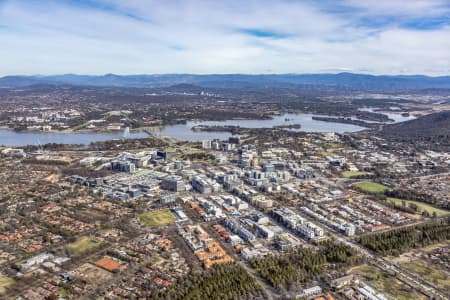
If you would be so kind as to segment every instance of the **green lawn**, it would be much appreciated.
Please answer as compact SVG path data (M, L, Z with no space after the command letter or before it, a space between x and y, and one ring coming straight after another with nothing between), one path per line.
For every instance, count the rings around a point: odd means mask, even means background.
M428 265L424 260L415 259L407 262L401 262L401 266L410 271L419 275L428 281L434 284L438 287L445 291L446 293L450 293L450 274L431 265Z
M420 212L421 211L426 211L431 215L432 215L434 211L438 217L446 215L450 213L450 211L445 210L437 208L434 207L428 204L416 201L408 200L404 200L396 198L392 198L388 197L387 201L395 203L397 205L402 205L404 201L407 207L410 203L416 204L418 207Z
M99 246L100 246L101 242L99 241L94 242L94 241L91 237L87 236L83 236L73 243L69 244L68 247L75 255L78 255L88 250L93 249Z
M0 295L4 294L10 286L11 286L15 283L14 279L11 278L0 274Z
M66 289L62 288L61 288L58 293L59 296L63 298L68 298L69 294L69 293Z
M176 221L176 219L169 209L162 209L164 210L152 211L143 213L139 215L138 216L138 220L142 223L149 226L165 226L172 223Z
M390 296L394 299L401 300L411 300L409 299L424 300L428 297L417 292L394 277L376 267L369 265L362 265L351 269L351 273L359 277L366 283L378 291L387 295L385 296Z
M341 176L345 178L350 178L352 177L366 175L367 173L368 172L360 171L345 171L341 173Z
M389 189L389 188L381 184L373 182L357 182L359 183L355 183L354 186L360 189L365 192L374 193L382 193Z

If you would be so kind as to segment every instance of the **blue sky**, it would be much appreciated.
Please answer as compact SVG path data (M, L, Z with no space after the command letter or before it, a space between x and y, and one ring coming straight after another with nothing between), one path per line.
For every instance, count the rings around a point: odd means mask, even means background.
M0 0L0 75L23 74L61 74L65 73L98 74L110 73L125 74L189 73L316 73L345 71L376 74L409 74L450 75L450 0L306 0L302 1L288 0L163 0Z

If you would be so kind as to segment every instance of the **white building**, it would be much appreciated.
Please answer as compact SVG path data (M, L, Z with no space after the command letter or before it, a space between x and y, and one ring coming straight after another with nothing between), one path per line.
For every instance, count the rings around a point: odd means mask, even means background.
M202 143L202 148L205 149L211 149L212 145L212 144L211 140L203 140Z
M310 297L322 294L322 290L320 286L316 286L306 289L303 290L302 293L297 295L296 298L299 298Z

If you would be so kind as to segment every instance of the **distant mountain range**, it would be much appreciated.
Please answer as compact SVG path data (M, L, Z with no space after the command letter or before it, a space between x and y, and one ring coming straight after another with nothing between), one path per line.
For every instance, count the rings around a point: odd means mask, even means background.
M336 74L274 74L256 75L234 74L216 74L204 75L182 74L142 75L122 75L108 74L99 76L70 74L46 76L7 76L0 78L0 87L23 87L44 84L65 84L82 86L115 87L128 87L157 88L183 84L187 84L207 88L231 88L235 89L246 88L285 88L303 86L323 86L356 90L371 91L384 91L391 92L430 89L450 89L450 76L432 77L422 75L400 76L382 76L348 73L340 73Z

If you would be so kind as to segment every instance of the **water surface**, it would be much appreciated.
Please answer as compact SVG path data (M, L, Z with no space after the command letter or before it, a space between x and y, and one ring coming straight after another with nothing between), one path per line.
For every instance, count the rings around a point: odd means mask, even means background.
M191 130L192 127L200 125L213 126L239 126L245 128L271 128L275 126L301 124L301 129L287 129L293 131L316 132L334 132L339 133L350 132L354 132L366 129L365 127L358 126L350 124L344 124L332 122L327 122L315 120L312 119L313 116L321 116L323 115L305 114L284 114L275 116L271 119L265 120L237 120L215 121L192 121L185 124L179 124L165 127L155 133L166 136L169 136L181 140L197 141L216 138L223 139L228 138L232 134L225 132L195 132Z
M43 145L48 143L69 144L81 144L86 145L92 142L103 141L126 138L142 138L148 136L145 132L132 132L124 138L123 132L105 133L99 133L95 132L89 133L81 133L77 132L73 133L59 132L50 132L28 131L17 132L9 129L0 129L0 145L11 146L39 145Z
M180 124L167 126L154 130L153 134L167 136L180 140L191 141L196 141L218 139L224 140L232 135L228 132L217 132L191 131L192 127L199 125L214 126L239 126L245 128L270 128L275 126L301 124L301 129L288 129L286 130L309 132L334 132L339 133L360 131L367 128L354 125L320 121L311 119L313 116L326 117L331 117L326 115L304 114L285 114L275 116L271 119L267 120L237 120L215 121L191 121L184 124ZM0 145L13 146L35 145L51 143L74 144L82 144L86 145L92 142L120 139L124 138L123 132L107 133L77 133L45 132L17 132L6 129L0 129ZM390 118L398 122L414 119L413 116L405 117L398 114L388 113L384 113ZM131 132L125 138L143 138L149 136L144 132ZM364 108L363 111L373 111L373 108Z

